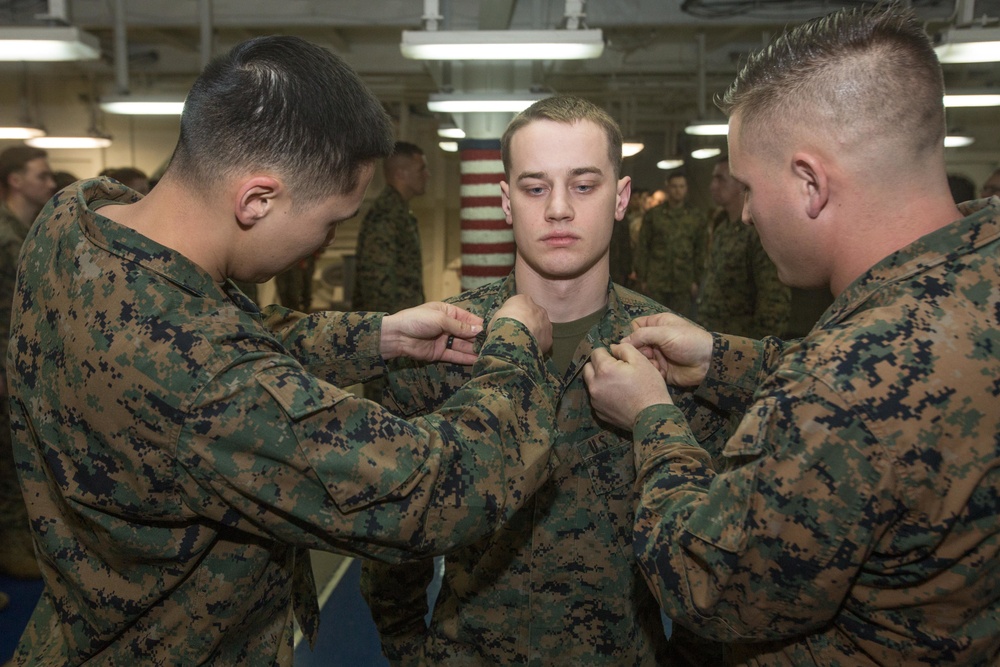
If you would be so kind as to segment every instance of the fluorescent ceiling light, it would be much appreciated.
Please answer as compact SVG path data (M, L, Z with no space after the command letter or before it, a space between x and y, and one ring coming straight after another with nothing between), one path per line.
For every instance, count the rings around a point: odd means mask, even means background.
M728 134L728 124L715 121L695 121L686 126L684 132L690 135L705 136L724 136Z
M681 159L665 159L658 162L656 167L662 170L669 170L678 168L684 165L684 161Z
M452 139L462 139L466 136L464 131L460 128L452 126L451 127L443 126L438 129L438 136L443 138Z
M691 151L691 156L696 159L705 159L717 156L721 154L721 149L717 148L702 148Z
M0 28L0 61L62 61L95 60L101 55L99 42L96 37L71 26L55 27L8 26Z
M644 149L644 144L641 142L624 142L622 145L622 157L630 157L640 152Z
M443 151L448 152L458 152L458 143L455 141L440 141L438 145Z
M98 136L89 135L91 136L46 136L29 139L25 141L26 144L37 148L48 149L85 149L106 148L111 145L111 141L110 137Z
M979 107L1000 106L1000 93L996 94L947 94L943 96L944 106L953 108L958 107ZM1000 49L1000 44L998 44L998 49Z
M572 29L549 30L403 31L400 49L405 58L431 60L557 60L598 58L604 50L604 43L601 29Z
M29 126L8 126L4 127L0 127L0 139L21 140L44 136L46 132L41 128Z
M502 112L519 113L538 100L550 97L549 93L537 94L524 93L526 94L430 94L427 108L432 112L449 113Z
M974 137L958 135L950 135L945 137L944 144L945 148L952 148L965 147L973 144L975 140Z
M108 113L126 115L181 115L184 105L184 98L176 96L140 96L122 95L118 96L101 97L99 105L101 109Z
M939 61L946 64L963 63L1000 62L1000 28L968 27L966 28L953 28L946 31L942 37L942 43L935 48Z

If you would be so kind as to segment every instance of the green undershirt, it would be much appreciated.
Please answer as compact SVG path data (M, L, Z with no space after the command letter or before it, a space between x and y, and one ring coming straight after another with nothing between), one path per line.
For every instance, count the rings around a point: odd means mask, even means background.
M586 335L589 330L600 321L607 309L605 305L598 310L575 321L560 323L553 323L552 328L553 343L550 356L561 374L565 374L573 359L580 342Z

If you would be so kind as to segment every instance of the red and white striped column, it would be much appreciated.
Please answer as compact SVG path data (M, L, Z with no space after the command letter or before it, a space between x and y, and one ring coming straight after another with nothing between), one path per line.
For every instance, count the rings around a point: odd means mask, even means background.
M463 291L506 277L513 267L515 251L513 232L506 223L501 204L500 184L504 177L500 148L500 141L491 139L470 139L459 142L461 182L460 186L461 254L462 263L460 284Z

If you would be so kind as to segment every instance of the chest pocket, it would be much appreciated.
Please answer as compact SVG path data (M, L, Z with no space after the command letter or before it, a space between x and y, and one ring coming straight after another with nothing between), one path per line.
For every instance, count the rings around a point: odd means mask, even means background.
M620 549L628 560L632 559L632 537L635 514L636 496L634 485L636 475L632 442L607 432L602 432L577 445L578 449L598 502L600 511L607 517Z

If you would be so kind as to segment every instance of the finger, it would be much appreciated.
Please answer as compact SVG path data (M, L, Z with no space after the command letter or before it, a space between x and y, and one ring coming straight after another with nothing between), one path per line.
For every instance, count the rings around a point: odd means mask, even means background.
M465 352L453 349L451 350L447 350L442 354L441 359L442 361L464 365L472 365L477 361L478 355L473 352Z
M449 304L441 304L447 306L447 310L443 311L446 317L442 319L441 325L444 333L455 336L457 338L473 338L483 329L483 318L473 314L468 311Z
M593 370L596 372L600 372L598 367L609 362L613 362L614 358L608 350L604 348L595 348L591 354L589 364L593 365Z

